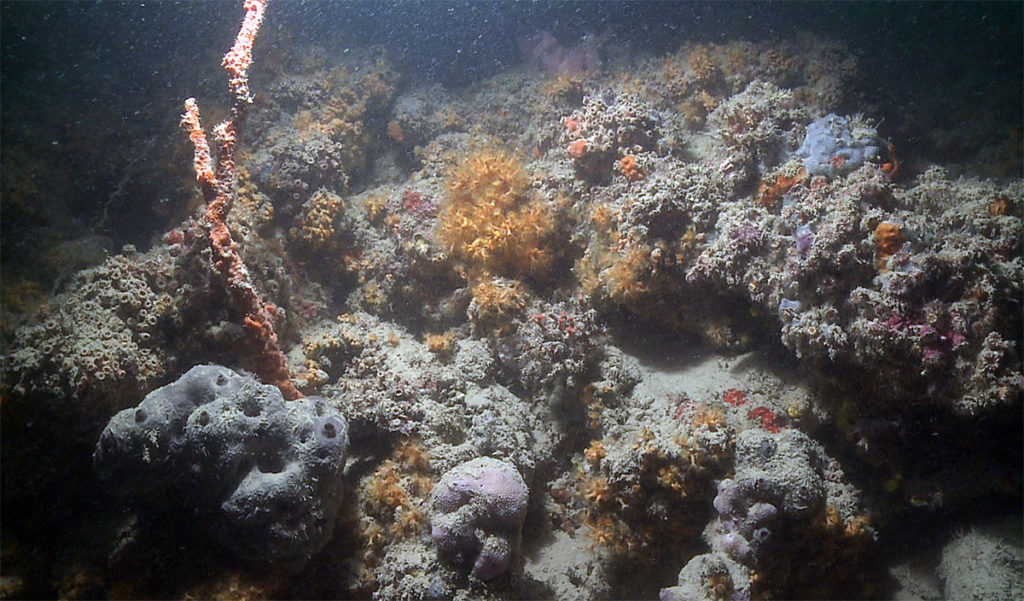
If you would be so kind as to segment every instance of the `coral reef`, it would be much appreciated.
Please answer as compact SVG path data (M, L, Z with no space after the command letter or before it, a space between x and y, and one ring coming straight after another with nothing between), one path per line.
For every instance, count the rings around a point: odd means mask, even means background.
M752 588L754 593L770 596L804 596L826 598L834 596L836 591L853 588L848 579L859 579L863 573L855 563L867 561L859 552L871 541L874 534L854 489L847 483L839 465L803 433L790 429L748 429L737 436L735 474L719 482L714 504L719 516L706 527L705 536L713 550L756 570L767 564L773 564L769 574L761 574ZM809 536L829 544L805 548L805 542ZM867 590L870 583L861 581L858 587ZM794 566L790 575L785 568L786 564ZM773 559L786 558L776 563Z
M528 292L520 281L506 278L482 278L470 289L471 299L467 308L467 315L474 329L486 335L492 332L499 334L507 333L515 317L522 316L528 300Z
M70 288L39 314L35 323L27 324L17 331L4 361L5 379L19 394L60 400L65 410L76 410L75 404L66 401L81 400L76 409L86 413L101 409L95 404L102 403L108 410L121 408L123 398L151 388L175 365L177 359L162 323L176 323L190 312L189 302L176 292L185 281L202 289L201 278L179 278L181 261L164 250L145 256L132 251L109 258L102 265L77 273Z
M618 429L603 440L594 440L583 453L587 466L580 475L579 494L586 508L584 527L593 544L614 560L654 565L677 552L699 527L703 514L700 504L704 499L711 475L718 472L721 463L730 453L728 438L731 433L718 414L717 418L694 426L693 430L667 440L646 428L632 436L626 436Z
M677 585L663 589L659 596L660 601L717 601L723 599L736 599L750 596L749 586L750 574L749 569L726 555L718 552L713 552L696 556L687 563L679 573Z
M612 88L584 99L582 107L563 119L562 141L578 172L588 178L603 183L609 180L617 161L620 169L628 179L638 179L635 154L655 149L660 135L659 128L661 117L637 95L620 93Z
M253 143L250 161L254 178L274 200L277 212L288 217L319 188L344 194L364 176L370 151L381 143L373 134L369 123L390 107L399 76L383 58L375 59L365 56L351 56L351 64L339 65L329 71L313 69L309 74L295 73L281 74L273 81L252 114Z
M348 422L321 399L310 397L286 403L279 390L220 366L195 366L173 383L151 392L139 405L113 415L96 445L94 463L101 482L116 493L146 498L151 503L179 504L198 510L197 528L210 528L222 544L244 556L274 560L304 559L329 541L343 490L338 476L348 445Z
M512 320L508 335L493 338L503 383L514 391L524 390L531 398L562 399L579 393L601 355L600 343L603 333L595 320L595 312L582 306L578 301L556 303L534 302Z
M4 486L2 597L316 598L443 599L588 598L735 599L888 597L905 547L929 557L928 574L953 597L971 595L975 575L1019 591L1019 546L950 532L951 524L975 524L974 515L1019 512L1021 469L1024 181L976 179L995 167L928 165L918 142L881 113L850 51L840 43L801 34L769 41L686 42L650 55L616 34L540 33L521 40L522 68L488 68L484 79L457 87L408 70L411 52L301 39L282 25L248 89L256 1L250 0L239 45L228 56L232 103L211 149L191 101L186 112L198 185L191 214L178 216L148 248L126 247L106 258L109 241L95 236L49 251L46 269L63 274L52 293L24 278L3 287L1 404ZM21 215L32 214L28 187L14 196ZM972 568L975 556L991 558L989 569ZM246 149L235 148L246 115Z

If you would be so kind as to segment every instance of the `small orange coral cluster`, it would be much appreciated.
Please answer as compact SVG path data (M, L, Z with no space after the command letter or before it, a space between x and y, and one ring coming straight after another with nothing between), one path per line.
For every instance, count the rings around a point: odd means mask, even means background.
M397 121L391 120L387 126L387 134L390 138L399 143L405 143L405 134L403 129Z
M898 172L900 164L900 162L895 152L894 147L891 143L887 143L887 148L889 155L889 160L882 164L882 169L890 179L894 178Z
M608 293L612 301L635 310L639 309L650 293L651 250L643 246L630 246L617 256L609 269L602 274Z
M553 98L560 99L574 96L579 97L583 94L584 84L586 80L586 73L569 73L561 70L556 76L547 78L546 79L542 88L544 95Z
M706 85L712 82L718 75L718 70L710 54L708 46L696 46L689 51L686 57L686 61L694 78L698 83Z
M693 537L699 530L699 521L692 518L693 501L688 498L701 485L697 476L701 469L692 449L659 442L651 431L645 428L632 445L632 464L626 473L614 473L602 460L607 456L606 441L596 439L582 452L587 464L578 473L578 497L585 507L583 523L593 544L613 554L644 562L658 562L660 553L672 553L667 546L660 547L656 544L667 531L677 541ZM671 519L653 519L648 510L654 503L667 509Z
M379 564L387 552L388 547L402 539L416 535L428 524L427 507L430 492L436 482L429 463L429 457L416 440L410 439L401 443L373 474L365 479L360 488L363 502L359 534L364 544L364 551L358 559L364 572L360 579L372 584L373 578L371 568Z
M242 166L237 166L236 171L236 198L233 210L246 213L242 219L256 229L259 230L271 223L274 217L274 207L269 197L259 190L250 172Z
M626 155L621 158L619 164L620 170L624 176L631 181L638 181L644 177L644 172L637 164L635 155Z
M406 512L417 511L417 507L433 486L433 479L427 475L430 465L426 455L416 440L405 440L395 449L391 459L385 460L373 475L367 488L367 498L372 514L387 519L393 518L396 511L403 507ZM399 536L403 530L395 529L392 533Z
M456 166L449 180L449 202L440 219L438 238L453 255L486 272L511 276L526 275L537 278L545 277L552 264L555 253L554 243L555 219L549 207L539 198L531 199L527 193L529 182L519 162L505 151L487 149L476 153Z
M663 82L673 100L678 102L677 109L687 126L696 127L703 123L710 112L716 108L723 98L729 92L725 76L731 75L722 67L723 60L728 59L726 47L712 44L702 45L687 44L683 50L667 57L663 60L658 76ZM743 68L748 69L748 65L744 63Z
M1007 195L1000 194L989 204L988 211L989 215L995 217L1004 215L1012 209L1012 201Z
M433 334L429 333L424 336L424 340L429 351L441 357L447 357L451 355L454 350L454 333L450 330L443 333L437 334Z
M341 148L338 156L345 172L350 175L365 167L367 158L370 154L367 150L373 142L371 131L366 122L368 115L389 104L396 89L399 74L392 70L386 61L380 60L368 67L369 72L358 78L355 73L344 69L339 69L324 78L324 89L331 95L315 109L298 110L291 123L298 134L298 139L303 142L322 137L329 138ZM396 133L403 138L400 127L396 132L389 124L387 132L394 138Z

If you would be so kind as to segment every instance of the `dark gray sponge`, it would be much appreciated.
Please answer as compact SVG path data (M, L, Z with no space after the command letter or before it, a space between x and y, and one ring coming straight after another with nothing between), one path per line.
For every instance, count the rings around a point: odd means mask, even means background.
M109 421L94 450L94 465L101 481L113 492L186 507L196 512L222 543L244 557L272 560L302 559L319 550L330 538L344 489L340 474L348 444L348 427L345 418L322 398L311 397L285 402L279 389L215 364L195 366L175 382L149 393L138 406L121 411Z

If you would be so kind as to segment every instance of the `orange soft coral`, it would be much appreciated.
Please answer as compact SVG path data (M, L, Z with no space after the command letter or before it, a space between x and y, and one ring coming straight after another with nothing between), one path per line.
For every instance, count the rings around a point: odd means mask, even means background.
M537 278L543 278L550 268L555 251L554 245L555 219L550 207L540 198L532 198L527 194L529 181L519 162L506 152L488 149L475 153L455 167L449 181L449 203L440 218L439 239L455 257L491 273L512 276L527 275Z
M686 57L686 61L696 82L702 85L706 85L714 80L718 74L718 69L711 57L708 46L698 46L691 49Z
M338 215L344 208L343 198L321 187L312 196L301 208L301 211L290 231L290 237L309 249L318 249L332 251L336 250L331 243L334 239L335 231L335 221Z
M906 239L902 233L902 229L899 224L888 222L880 222L874 231L876 250L876 256L880 270L885 271L887 270L886 260L900 250Z
M651 291L649 285L651 258L651 250L640 246L634 246L627 249L617 257L611 267L601 274L605 283L607 291L612 301L635 310L639 308Z

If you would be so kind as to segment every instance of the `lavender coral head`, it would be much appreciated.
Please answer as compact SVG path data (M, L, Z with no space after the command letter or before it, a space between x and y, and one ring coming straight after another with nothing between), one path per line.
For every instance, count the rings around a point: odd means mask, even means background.
M527 493L526 485L515 467L505 462L489 458L480 458L460 465L446 473L442 480L434 500L435 508L449 512L475 500L480 504L483 514L498 519L514 519L517 514L524 512Z
M518 552L521 536L521 530L527 507L528 489L515 466L507 462L491 458L478 458L454 467L443 475L434 492L432 524L432 537L441 554L457 564L472 564L471 573L482 580L488 580L508 570Z

